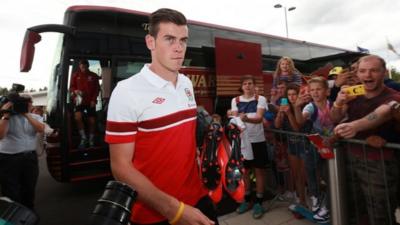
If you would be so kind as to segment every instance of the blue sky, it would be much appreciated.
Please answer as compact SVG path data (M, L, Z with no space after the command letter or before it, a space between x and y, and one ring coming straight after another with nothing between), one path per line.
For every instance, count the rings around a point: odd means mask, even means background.
M283 8L277 9L272 6L279 3L289 8L295 6L295 10L287 13L289 32L290 38L355 50L357 45L369 49L371 53L380 55L387 60L390 67L395 67L400 71L400 58L393 53L387 50L387 38L400 54L400 33L398 29L400 1L394 0L367 0L359 1L337 0L279 0L249 0L245 1L233 0L205 0L201 1L165 0L45 0L38 1L23 0L3 0L0 10L0 27L1 37L0 48L4 54L0 54L0 60L2 67L2 73L0 77L0 87L11 87L11 83L22 83L28 88L38 88L47 86L55 49L57 35L49 33L42 35L42 41L37 45L35 58L32 69L29 73L19 73L19 59L22 42L26 28L37 25L52 23L62 23L63 15L66 8L72 5L97 5L112 6L132 9L140 11L151 12L162 7L174 8L184 13L188 19L211 23L281 36L286 36L284 13Z

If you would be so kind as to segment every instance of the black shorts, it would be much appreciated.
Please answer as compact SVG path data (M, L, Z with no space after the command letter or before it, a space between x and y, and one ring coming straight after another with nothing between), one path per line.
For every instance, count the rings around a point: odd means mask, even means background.
M264 140L263 142L251 143L253 152L254 159L252 160L244 160L244 166L246 169L253 168L266 168L268 161L268 154L267 150L266 143Z
M78 105L80 106L75 106L74 108L74 112L80 112L90 117L94 117L96 116L96 112L95 107L91 107L86 105Z

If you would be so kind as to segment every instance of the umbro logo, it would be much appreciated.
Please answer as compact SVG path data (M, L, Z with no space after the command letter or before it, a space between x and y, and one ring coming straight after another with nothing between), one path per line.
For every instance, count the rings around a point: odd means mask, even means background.
M158 97L156 98L152 101L152 103L157 104L162 104L165 100L165 98Z

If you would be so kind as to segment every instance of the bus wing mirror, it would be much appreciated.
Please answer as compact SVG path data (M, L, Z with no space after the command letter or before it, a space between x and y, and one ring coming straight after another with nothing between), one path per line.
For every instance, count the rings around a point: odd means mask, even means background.
M31 68L33 61L35 50L35 44L40 42L41 38L40 33L45 32L52 32L63 33L69 35L75 35L75 27L63 25L53 24L43 24L45 25L40 25L28 28L25 34L24 40L21 52L20 65L20 72L28 72Z
M24 40L21 52L20 63L20 71L23 72L28 72L31 68L33 61L35 49L35 44L41 41L41 37L39 33L32 31L28 29L25 34Z

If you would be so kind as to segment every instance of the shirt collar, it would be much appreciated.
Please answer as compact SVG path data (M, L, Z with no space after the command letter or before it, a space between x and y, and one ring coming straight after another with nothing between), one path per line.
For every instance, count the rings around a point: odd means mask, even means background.
M159 88L161 88L169 84L170 82L162 78L158 75L149 69L150 64L145 64L142 69L141 72L143 72L145 79L151 83L153 85ZM177 79L177 83L176 87L178 87L180 83L180 74L178 74Z

